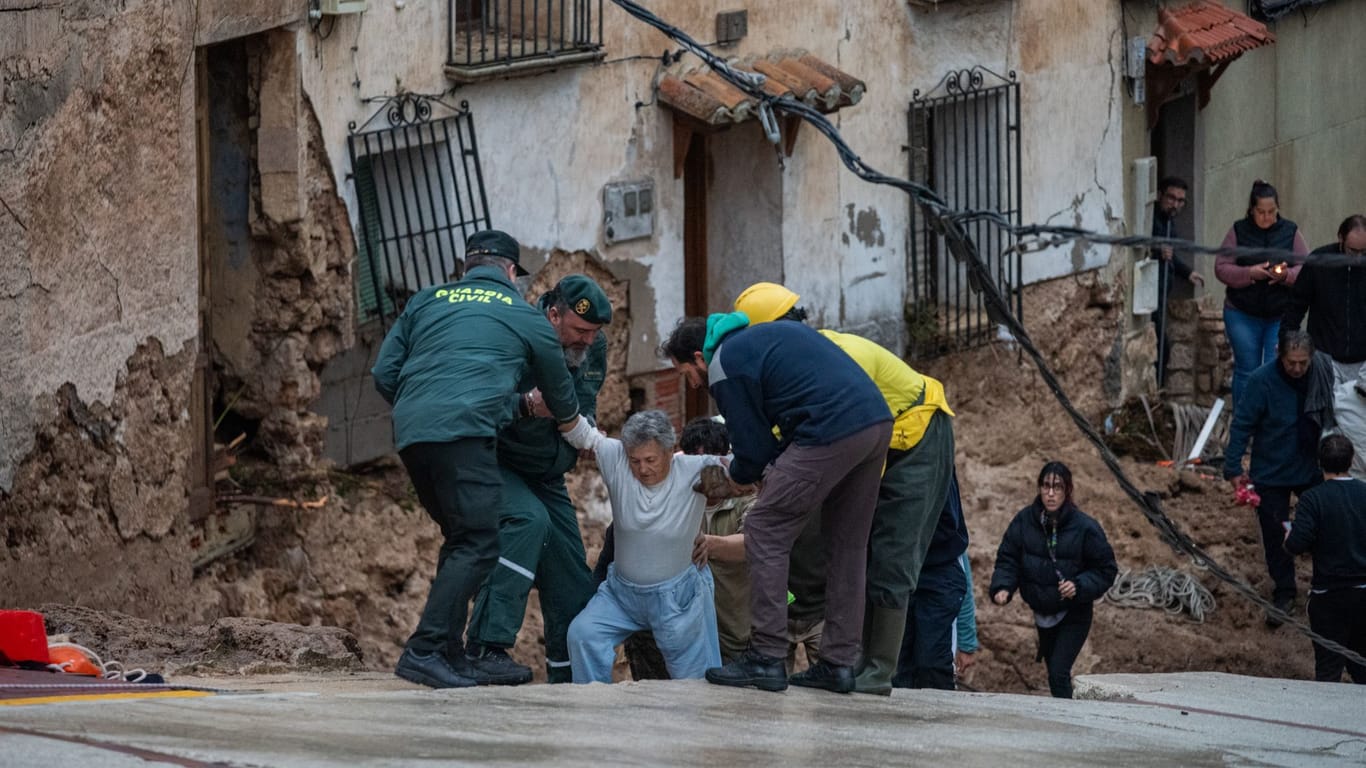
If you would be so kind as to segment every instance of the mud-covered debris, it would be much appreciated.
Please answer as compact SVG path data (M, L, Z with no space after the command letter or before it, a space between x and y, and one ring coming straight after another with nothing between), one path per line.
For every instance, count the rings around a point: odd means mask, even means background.
M107 660L117 660L126 668L138 668L170 676L178 674L250 674L292 672L327 672L358 671L364 667L359 643L351 633L337 627L303 626L250 618L222 618L208 625L181 627L161 625L126 614L78 606L47 604L38 609L44 616L48 634L66 634L72 642L91 648Z

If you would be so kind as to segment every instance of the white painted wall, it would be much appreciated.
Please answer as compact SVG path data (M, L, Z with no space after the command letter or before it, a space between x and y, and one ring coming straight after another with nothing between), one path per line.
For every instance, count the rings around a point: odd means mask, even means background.
M901 0L871 0L859 3L753 0L741 5L749 10L749 36L725 55L741 56L804 48L869 83L863 102L834 116L846 139L867 162L888 174L906 175L907 108L914 89L930 90L949 69L983 65L997 71L1020 70L1024 103L1025 219L1047 219L1106 230L1123 211L1117 111L1109 106L1122 86L1110 63L1119 46L1117 3L1065 0L1066 10L1043 0L948 4L932 13L912 10ZM673 178L671 113L652 101L658 62L613 60L665 51L665 39L608 3L605 7L607 64L462 87L448 101L467 100L474 112L493 222L532 249L585 249L644 278L645 285L632 285L634 338L646 351L631 353L632 373L659 365L651 350L683 312L683 185ZM782 174L782 275L822 325L862 330L895 347L900 345L909 200L902 191L868 185L842 168L832 147L812 129L804 128ZM362 122L379 106L360 99L395 92L396 84L424 94L445 91L445 4L376 2L362 17L341 17L327 40L301 36L304 85L322 124L334 171L343 182L350 168L345 146L348 121ZM653 178L658 210L655 237L611 246L602 242L600 192L608 181ZM1110 256L1105 250L1031 254L1024 269L1030 281L1103 265ZM714 14L736 3L704 0L663 4L658 11L703 42L712 39ZM352 185L342 182L340 188L355 215ZM710 222L715 231L734 230L743 224ZM682 67L700 64L686 56Z
M951 3L930 11L913 11L909 46L916 71L912 86L928 93L948 71L981 65L1003 76L1015 71L1021 85L1023 221L1056 223L1115 233L1122 228L1124 163L1120 126L1124 101L1122 42L1119 4L1092 0L1021 0L1009 3ZM1113 256L1107 248L1065 247L1025 255L1022 267L1025 284L1104 266Z

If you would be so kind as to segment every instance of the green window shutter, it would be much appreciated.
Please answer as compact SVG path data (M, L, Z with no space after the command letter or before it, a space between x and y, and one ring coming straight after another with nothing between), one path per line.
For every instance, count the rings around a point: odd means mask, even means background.
M392 299L383 288L382 283L387 273L382 249L379 242L381 229L380 208L371 160L367 157L357 157L353 174L362 227L358 239L356 274L358 320L360 324L395 314Z

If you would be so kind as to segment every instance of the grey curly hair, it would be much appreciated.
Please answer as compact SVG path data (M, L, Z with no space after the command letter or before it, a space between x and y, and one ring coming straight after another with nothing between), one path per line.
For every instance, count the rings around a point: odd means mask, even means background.
M648 410L635 413L628 418L622 428L622 442L628 450L650 442L658 443L665 451L672 451L676 442L676 434L672 422L667 414L659 410Z

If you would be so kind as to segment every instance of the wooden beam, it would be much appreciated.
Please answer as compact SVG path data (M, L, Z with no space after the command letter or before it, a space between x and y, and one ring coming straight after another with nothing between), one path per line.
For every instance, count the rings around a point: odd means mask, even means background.
M794 150L799 128L801 127L802 121L799 117L791 116L787 116L783 118L783 148L784 156L788 158L792 156Z
M673 171L675 180L682 178L691 141L694 132L692 128L682 120L675 116L672 122L673 142Z

